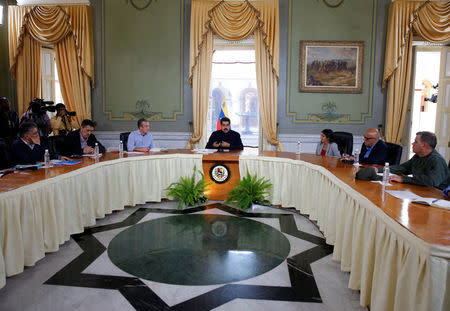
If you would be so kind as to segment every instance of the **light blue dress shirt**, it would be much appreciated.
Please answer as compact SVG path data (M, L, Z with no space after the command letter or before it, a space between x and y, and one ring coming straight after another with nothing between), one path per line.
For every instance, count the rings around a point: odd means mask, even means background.
M368 158L372 150L375 145L371 147L367 147L366 145L366 152L364 156L362 157L367 158Z
M154 146L153 138L150 132L144 135L141 134L139 130L134 130L136 131L131 132L128 139L127 146L128 151L133 151L135 147L136 148L153 148Z

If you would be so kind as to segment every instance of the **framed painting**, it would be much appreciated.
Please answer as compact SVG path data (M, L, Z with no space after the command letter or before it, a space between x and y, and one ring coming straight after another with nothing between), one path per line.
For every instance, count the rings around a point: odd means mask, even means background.
M337 93L362 93L362 81L364 48L364 41L306 41L302 40L300 43L300 67L299 92Z

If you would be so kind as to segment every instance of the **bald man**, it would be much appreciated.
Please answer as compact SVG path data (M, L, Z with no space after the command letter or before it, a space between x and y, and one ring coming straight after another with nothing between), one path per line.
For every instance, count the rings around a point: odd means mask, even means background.
M380 136L378 130L374 128L370 128L365 132L364 137L364 142L361 149L359 160L360 163L371 164L375 164L384 165L388 155L387 151L387 147L385 143L381 139L380 141Z

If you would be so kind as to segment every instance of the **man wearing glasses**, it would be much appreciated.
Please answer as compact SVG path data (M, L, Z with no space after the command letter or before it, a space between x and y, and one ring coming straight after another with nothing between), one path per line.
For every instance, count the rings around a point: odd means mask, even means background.
M371 128L366 131L364 135L364 142L361 149L360 158L358 162L368 164L375 164L384 165L386 161L387 157L387 147L385 143L381 139L380 141L380 136L378 130L374 128Z

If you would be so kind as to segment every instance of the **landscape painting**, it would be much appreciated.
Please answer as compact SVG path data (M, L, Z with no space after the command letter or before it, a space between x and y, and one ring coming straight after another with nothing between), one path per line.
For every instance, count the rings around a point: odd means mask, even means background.
M300 92L309 92L350 93L362 93L362 74L364 46L364 41L300 41Z

